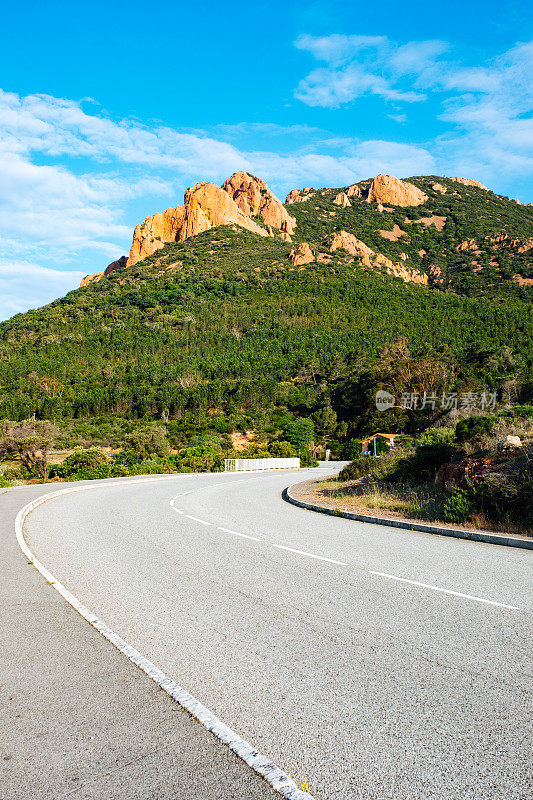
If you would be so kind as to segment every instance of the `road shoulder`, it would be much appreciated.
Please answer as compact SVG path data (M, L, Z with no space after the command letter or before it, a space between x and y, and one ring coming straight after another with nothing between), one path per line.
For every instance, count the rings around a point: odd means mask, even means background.
M157 798L161 800L180 797L220 800L270 798L279 796L254 772L177 705L147 677L78 616L74 610L48 585L21 553L14 534L14 520L21 506L50 490L46 486L30 486L0 491L0 601L4 610L4 622L0 630L0 682L2 698L0 719L3 797L16 800L64 797L71 793L80 798Z

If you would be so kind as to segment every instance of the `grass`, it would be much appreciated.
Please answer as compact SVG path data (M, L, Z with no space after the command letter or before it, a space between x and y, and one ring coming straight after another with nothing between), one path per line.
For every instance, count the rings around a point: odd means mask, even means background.
M449 495L441 489L433 484L423 484L415 487L397 483L369 483L343 484L329 480L320 483L317 488L321 497L339 503L348 510L378 510L389 514L414 518L427 521L435 521L442 518L442 510L444 503Z

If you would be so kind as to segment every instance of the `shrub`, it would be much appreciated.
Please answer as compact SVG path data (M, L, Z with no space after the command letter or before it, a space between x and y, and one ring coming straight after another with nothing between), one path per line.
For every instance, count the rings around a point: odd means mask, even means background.
M54 465L50 472L52 476L58 476L70 481L81 480L92 480L106 478L110 476L110 468L107 462L106 456L97 448L93 447L88 449L79 449L66 458L62 464Z
M465 522L473 513L475 509L474 505L466 492L459 490L451 497L445 503L443 511L443 516L445 521L458 523Z
M295 447L289 441L274 441L269 444L268 449L270 455L274 457L285 458L297 457L298 453Z
M496 421L496 417L484 416L473 416L466 419L462 420L456 425L455 436L457 442L462 443L475 439L479 439L491 431L494 426Z
M127 444L127 449L134 451L139 456L146 459L152 455L163 456L167 455L170 449L169 443L165 433L165 429L156 422L136 428L132 433L125 435L125 440Z
M354 480L358 478L367 476L375 480L387 478L391 478L395 476L400 462L405 455L405 451L398 449L388 451L378 458L370 456L360 456L342 469L338 476L340 481Z

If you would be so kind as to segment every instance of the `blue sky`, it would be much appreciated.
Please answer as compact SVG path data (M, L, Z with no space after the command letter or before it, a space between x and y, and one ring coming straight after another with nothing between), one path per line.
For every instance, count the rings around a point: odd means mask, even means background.
M333 2L176 3L96 2L89 3L25 3L3 7L3 41L0 53L0 318L41 305L77 286L82 275L98 271L129 249L133 226L147 215L182 202L184 188L200 180L222 181L239 168L262 176L283 200L288 190L306 185L339 187L385 171L401 177L424 174L462 175L479 179L497 193L533 202L533 15L527 3L466 0L445 3Z

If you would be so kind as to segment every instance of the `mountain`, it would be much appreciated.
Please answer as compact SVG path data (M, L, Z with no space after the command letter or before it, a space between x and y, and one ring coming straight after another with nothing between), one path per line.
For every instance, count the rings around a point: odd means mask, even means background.
M258 436L273 436L288 416L313 417L318 438L341 440L377 426L406 431L427 423L424 416L397 409L378 415L372 400L377 387L395 392L487 389L525 400L532 395L533 209L497 195L470 179L423 176L403 181L384 175L346 187L293 189L283 205L261 179L238 171L221 186L201 182L185 192L184 204L153 215L135 228L130 253L59 300L0 324L0 417L17 421L35 414L40 419L130 419L167 417L178 441L198 432L256 431Z

